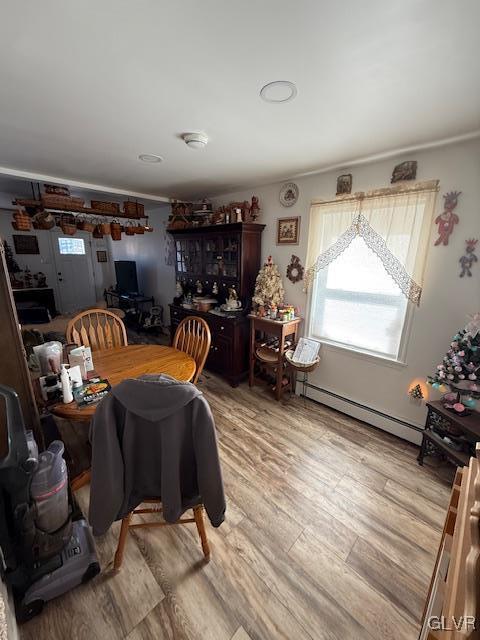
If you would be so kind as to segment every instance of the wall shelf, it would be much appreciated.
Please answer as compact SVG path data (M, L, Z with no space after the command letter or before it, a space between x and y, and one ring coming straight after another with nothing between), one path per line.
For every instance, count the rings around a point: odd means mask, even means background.
M115 213L103 211L86 207L78 207L60 206L52 207L44 206L41 200L27 199L17 199L13 201L13 205L21 206L27 208L35 208L41 211L46 211L55 214L63 214L67 213L76 214L82 214L91 215L99 217L109 217L122 219L139 220L148 216L136 216L128 215L122 212Z

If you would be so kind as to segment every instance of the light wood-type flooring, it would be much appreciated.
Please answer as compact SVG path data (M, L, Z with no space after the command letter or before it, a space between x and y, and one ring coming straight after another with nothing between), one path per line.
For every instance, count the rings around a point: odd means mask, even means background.
M315 640L410 640L416 637L444 518L454 468L427 458L423 468L416 463L418 448L323 406L295 397L283 404L275 402L261 387L250 390L245 383L235 390L207 372L200 382L215 416L228 505L226 522L219 528L206 527L212 549L211 563L204 564L194 525L135 530L128 539L123 569L116 576L110 569L118 535L118 523L96 544L103 571L95 580L48 604L42 615L21 627L21 638L36 640L151 640L252 640L256 639ZM85 511L88 501L88 486L76 494Z

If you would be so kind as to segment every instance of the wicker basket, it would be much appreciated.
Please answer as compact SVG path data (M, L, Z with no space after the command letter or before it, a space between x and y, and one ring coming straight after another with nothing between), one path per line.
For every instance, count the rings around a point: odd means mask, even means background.
M43 211L34 216L33 221L34 228L42 230L48 230L52 229L55 225L55 220L51 213Z
M45 193L49 195L53 195L66 197L70 198L70 192L68 186L63 186L48 184L44 184Z
M127 236L131 236L135 235L135 227L131 224L127 224L125 227L125 233Z
M101 232L102 230L103 235L110 235L111 233L111 226L109 222L103 222L99 225L101 228Z
M52 194L44 194L42 197L42 203L45 207L52 208L66 208L70 207L74 209L83 208L85 203L84 199L76 197L71 197L63 196Z
M115 221L110 224L111 233L111 237L113 241L119 241L121 240L122 232L122 228L120 223L116 221Z
M13 218L12 225L15 230L22 231L30 231L32 226L32 221L29 215L25 211L19 210L13 214Z
M67 235L72 236L77 232L77 228L76 223L74 216L70 215L62 215L58 225L61 229L63 234Z
M129 216L135 218L139 218L144 216L144 205L140 203L136 202L128 201L124 201L123 205L124 209L124 213Z
M103 238L104 235L102 230L102 226L101 224L97 224L94 229L92 235L94 238L99 239Z
M95 224L86 219L82 219L77 222L77 228L80 230L85 231L91 233L95 230L96 226Z
M91 200L91 208L101 212L118 214L120 210L119 204L118 203L103 201L99 201Z
M136 234L143 235L145 231L145 229L143 225L136 225L134 228Z

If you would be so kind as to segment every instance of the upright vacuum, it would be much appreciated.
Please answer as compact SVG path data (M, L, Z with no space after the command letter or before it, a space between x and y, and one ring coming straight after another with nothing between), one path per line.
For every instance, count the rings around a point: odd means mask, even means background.
M69 489L68 474L63 456L64 446L60 440L53 441L45 452L39 453L32 432L26 430L17 393L9 387L0 385L0 395L5 401L6 426L8 438L8 453L0 462L0 569L3 578L13 591L17 620L23 623L41 612L46 602L93 578L100 570L92 535L86 521L76 505Z

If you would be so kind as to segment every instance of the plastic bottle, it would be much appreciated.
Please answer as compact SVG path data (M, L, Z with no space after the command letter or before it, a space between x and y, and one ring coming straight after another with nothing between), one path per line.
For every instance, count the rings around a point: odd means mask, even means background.
M73 400L72 387L70 378L67 370L64 364L62 364L61 367L60 379L62 388L63 402L65 404L71 403Z
M68 475L65 461L63 457L64 449L63 443L57 440L52 442L47 450L39 454L38 465L32 479L30 491L36 507L36 526L43 531L51 533L60 528L66 521L69 515L68 502Z

